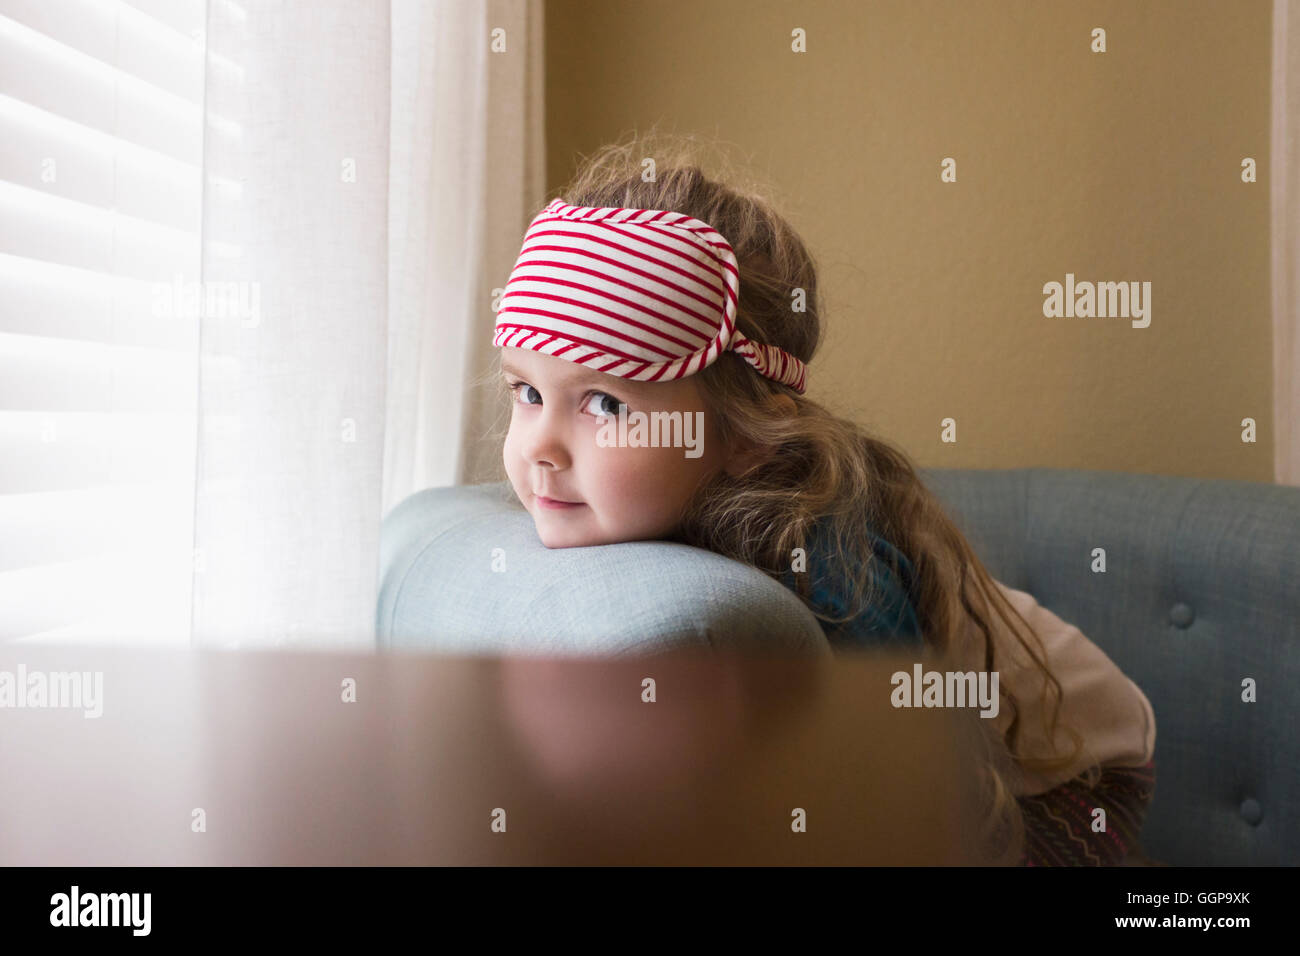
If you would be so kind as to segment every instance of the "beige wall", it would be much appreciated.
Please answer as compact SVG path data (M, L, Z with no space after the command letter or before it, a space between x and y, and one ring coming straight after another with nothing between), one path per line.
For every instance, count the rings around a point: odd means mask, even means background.
M801 232L821 267L829 332L810 368L810 394L902 446L922 467L1099 469L1273 482L1268 187L1271 0L1120 2L759 2L740 0L548 0L546 8L548 181L553 197L575 169L576 154L650 125L729 141L777 191L779 206ZM1150 281L1151 326L1137 329L1125 318L1045 318L1042 287L1072 272L1077 281ZM1249 155L1258 163L1258 183L1242 183L1239 163ZM1108 53L1090 52L1092 28L1106 28ZM940 442L940 421L956 418L957 444ZM791 53L791 30L806 29L808 53ZM957 183L939 181L944 156L957 162ZM1258 443L1243 444L1240 421L1257 421Z

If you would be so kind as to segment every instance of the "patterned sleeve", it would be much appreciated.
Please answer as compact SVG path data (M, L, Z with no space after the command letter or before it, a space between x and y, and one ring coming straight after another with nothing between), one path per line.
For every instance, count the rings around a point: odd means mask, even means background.
M1027 866L1119 866L1146 859L1139 837L1148 807L1154 797L1156 774L1153 758L1139 767L1107 767L1094 787L1079 778L1040 794L1018 798L1025 825L1025 846L1021 864Z

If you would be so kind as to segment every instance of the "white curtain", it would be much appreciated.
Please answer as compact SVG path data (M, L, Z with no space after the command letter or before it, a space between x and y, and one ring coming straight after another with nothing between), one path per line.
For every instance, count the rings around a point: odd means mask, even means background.
M540 201L540 0L480 3L451 0L303 0L276 5L209 0L202 283L219 308L205 310L201 329L193 632L195 646L372 649L381 518L396 502L424 486L455 483L479 459L486 403L468 388L490 357L491 287L504 283L530 207ZM504 31L505 52L491 50L496 28Z
M529 218L544 201L543 60L541 0L493 0L487 3L393 0L393 123L390 202L390 345L383 506L384 514L416 489L504 478L486 435L493 423L493 409L482 393L467 388L491 365L491 290L504 285ZM470 321L446 321L451 314Z
M1273 25L1272 137L1270 180L1272 187L1272 297L1274 357L1275 479L1278 484L1300 486L1300 3L1295 0L1274 0Z

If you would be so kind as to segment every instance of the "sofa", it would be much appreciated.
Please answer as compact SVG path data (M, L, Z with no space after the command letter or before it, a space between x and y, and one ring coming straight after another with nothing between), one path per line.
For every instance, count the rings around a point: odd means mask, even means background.
M1003 470L928 469L920 472L998 581L1026 593L1090 637L1144 690L1157 716L1156 792L1140 838L1148 860L1171 865L1290 865L1300 862L1300 748L1289 725L1300 701L1300 489L1237 481L1038 468ZM504 483L424 489L402 502L384 518L376 631L381 650L466 654L623 655L690 647L832 654L816 619L794 595L759 571L713 553L666 541L551 550L540 544L527 514Z

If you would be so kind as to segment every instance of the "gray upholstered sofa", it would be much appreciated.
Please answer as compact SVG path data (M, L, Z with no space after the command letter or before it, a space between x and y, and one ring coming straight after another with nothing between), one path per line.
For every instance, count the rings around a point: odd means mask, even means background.
M922 476L944 503L999 581L1030 594L1097 643L1146 692L1157 717L1157 790L1141 838L1150 859L1184 865L1300 863L1300 751L1291 722L1300 710L1300 489L1240 482L1069 470L1024 469L1001 471L928 470ZM829 654L816 619L792 594L763 574L714 554L660 541L551 551L543 547L506 483L422 490L404 501L385 518L377 630L380 648L455 653L626 654L689 646L766 648ZM1094 572L1094 548L1105 549L1106 573ZM1241 700L1246 677L1256 684L1256 702Z

